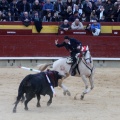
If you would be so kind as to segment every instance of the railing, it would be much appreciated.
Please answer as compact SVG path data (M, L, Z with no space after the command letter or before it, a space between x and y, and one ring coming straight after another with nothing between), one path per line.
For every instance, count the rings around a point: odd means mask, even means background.
M71 33L75 35L91 35L90 32L89 32L85 30L81 30L77 31L78 30L73 30L66 32L64 30L64 34L60 34L63 32L58 31L58 28L61 23L62 22L43 22L43 28L40 33L38 33L33 22L27 27L26 27L21 23L23 22L0 22L0 35L32 35L37 34L35 35L46 34L44 35L49 34L53 34L53 35L57 34L62 35L67 34L71 34ZM102 24L101 22L101 35L109 35L120 36L120 24L118 22L112 23L107 22L103 22ZM90 23L86 22L82 24L84 25L84 27L88 24Z

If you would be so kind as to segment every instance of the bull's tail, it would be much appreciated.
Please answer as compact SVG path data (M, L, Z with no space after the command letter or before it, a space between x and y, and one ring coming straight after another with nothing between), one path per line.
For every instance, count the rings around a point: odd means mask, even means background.
M20 101L21 100L23 102L25 98L24 95L25 91L25 87L28 80L29 82L29 79L30 75L29 75L25 77L20 84L18 89L18 93L17 100Z
M52 69L52 65L54 65L52 63L48 63L48 65L46 62L45 64L41 64L37 66L40 71L43 71L47 69Z
M18 101L23 98L24 94L24 82L22 81L19 86L17 99Z

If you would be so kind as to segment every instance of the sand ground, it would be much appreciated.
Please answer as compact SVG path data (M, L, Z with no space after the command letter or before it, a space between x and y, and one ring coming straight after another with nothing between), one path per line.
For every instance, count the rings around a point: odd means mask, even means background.
M27 111L24 110L24 104L20 103L19 104L17 108L17 113L13 113L12 110L14 106L13 104L15 101L19 84L24 77L30 73L34 73L35 72L28 71L18 68L0 68L0 120L120 120L120 68L96 68L95 79L95 89L85 96L84 100L80 100L80 96L77 96L77 100L74 100L74 98L75 94L79 92L80 92L81 94L84 89L84 84L81 78L74 77L70 77L65 80L64 83L68 88L71 93L71 96L64 96L63 93L62 89L58 87L54 89L56 90L57 96L53 98L53 102L48 108L46 104L49 98L48 96L42 96L41 101L41 107L39 108L36 107L36 98L32 99L33 100L28 103L29 110Z

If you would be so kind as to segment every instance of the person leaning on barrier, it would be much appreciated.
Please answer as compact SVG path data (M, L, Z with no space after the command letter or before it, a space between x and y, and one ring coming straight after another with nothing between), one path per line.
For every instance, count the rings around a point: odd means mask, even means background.
M62 30L66 31L70 30L70 25L68 20L66 18L63 23L60 25L59 29Z
M83 30L84 29L83 24L79 21L78 17L77 19L74 19L76 20L72 23L71 28L73 30Z
M73 38L68 38L70 37L66 36L65 35L64 40L61 44L58 44L58 40L55 40L55 45L58 47L65 47L70 53L70 55L72 59L71 63L72 63L70 71L70 72L73 77L76 73L77 63L77 56L80 55L80 51L82 47L82 43L80 41Z
M93 36L99 36L99 35L101 31L101 25L98 21L97 23L97 20L95 19L92 24L89 24L86 29L92 32Z

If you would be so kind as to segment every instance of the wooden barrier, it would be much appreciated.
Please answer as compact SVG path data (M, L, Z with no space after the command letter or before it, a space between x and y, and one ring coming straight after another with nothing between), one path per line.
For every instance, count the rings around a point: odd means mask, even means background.
M63 41L64 35L51 35L47 36L43 35L23 35L25 36L17 35L13 35L15 36L9 35L5 35L7 36L0 36L0 57L56 57L69 56L69 52L63 48L57 48L55 45L55 39L59 39L59 43ZM108 57L115 58L113 57L119 58L120 56L120 49L119 44L120 46L120 37L118 36L113 37L107 36L100 36L96 37L90 36L81 36L71 35L69 36L80 40L83 44L84 45L88 45L90 49L91 53L93 57Z
M58 57L69 56L69 53L64 49L66 48L57 48L55 45L55 39L58 39L60 43L61 42L63 41L64 35L66 35L66 34L73 38L75 38L79 40L84 44L82 45L88 45L90 49L92 56L95 57L119 58L120 56L120 27L119 23L102 23L102 31L100 36L93 36L85 31L86 30L80 31L70 31L69 33L63 34L57 34L56 30L58 29L58 25L61 23L43 23L43 27L45 24L45 30L40 33L36 33L35 30L33 23L28 27L23 26L21 22L0 22L0 57ZM86 25L89 23L84 23L82 24ZM51 28L47 31L45 31L49 28Z

